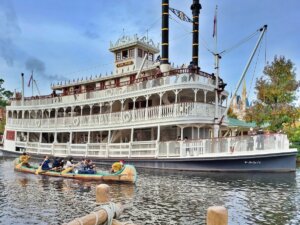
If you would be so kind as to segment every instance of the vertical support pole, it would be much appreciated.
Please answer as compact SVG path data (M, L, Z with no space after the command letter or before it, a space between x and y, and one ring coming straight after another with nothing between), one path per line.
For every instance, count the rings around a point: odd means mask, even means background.
M24 106L24 73L21 73L21 77L22 89L22 97L21 98L22 106Z
M228 225L228 212L226 208L222 206L212 206L214 207L209 207L207 210L207 225Z

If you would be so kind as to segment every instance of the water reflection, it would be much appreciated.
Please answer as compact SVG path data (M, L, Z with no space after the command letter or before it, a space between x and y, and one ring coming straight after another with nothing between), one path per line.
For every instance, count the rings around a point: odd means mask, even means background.
M137 224L205 224L205 214L208 207L214 205L225 205L229 210L230 219L229 224L233 225L256 224L261 225L274 224L278 225L289 224L300 224L300 170L295 173L203 173L139 170L139 178L136 185L109 183L112 189L112 197L115 202L120 202L132 206L131 209L126 210L120 220L131 220ZM92 211L97 207L95 199L95 188L100 182L87 182L51 177L36 176L31 174L15 173L12 169L12 160L0 160L0 224L58 224L69 221L78 216L82 216Z

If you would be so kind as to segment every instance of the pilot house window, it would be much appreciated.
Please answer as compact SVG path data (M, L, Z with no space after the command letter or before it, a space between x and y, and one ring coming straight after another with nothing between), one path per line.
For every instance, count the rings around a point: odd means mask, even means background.
M142 49L138 49L138 57L141 57L142 59L143 55L143 50Z
M124 50L123 52L122 50L122 59L124 59L128 58L128 50Z
M129 52L129 58L134 58L134 49L130 49Z
M153 54L151 53L148 54L148 59L149 61L153 61Z
M121 59L121 52L117 52L116 55L116 61L120 61Z

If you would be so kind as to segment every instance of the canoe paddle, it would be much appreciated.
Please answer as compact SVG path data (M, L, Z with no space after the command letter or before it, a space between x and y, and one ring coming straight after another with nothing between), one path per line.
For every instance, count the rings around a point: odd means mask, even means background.
M45 159L38 168L35 173L37 175L42 172L42 167L44 163L46 160L47 159Z

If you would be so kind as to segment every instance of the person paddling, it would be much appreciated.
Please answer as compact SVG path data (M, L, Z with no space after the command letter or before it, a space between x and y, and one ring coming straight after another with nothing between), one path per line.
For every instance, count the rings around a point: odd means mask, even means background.
M28 167L30 167L30 164L28 162L30 158L29 154L28 156L26 152L22 152L24 153L20 156L19 161L20 165Z
M112 164L111 172L114 173L118 172L119 171L123 168L124 164L124 160L120 160L119 162L116 162Z
M50 161L51 162L48 156L45 156L44 160L41 165L41 169L44 171L49 170L51 169L49 165Z

